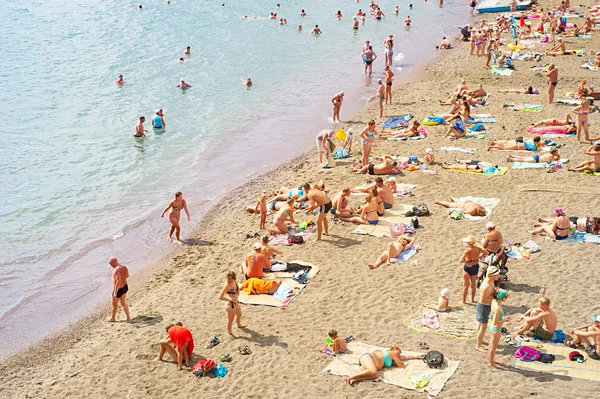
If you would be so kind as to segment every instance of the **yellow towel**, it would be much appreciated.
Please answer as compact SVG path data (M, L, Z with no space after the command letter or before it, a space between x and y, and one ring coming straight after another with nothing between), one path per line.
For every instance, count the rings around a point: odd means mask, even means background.
M253 290L271 290L276 281L264 281L258 278L250 278L242 284L241 289L244 290L250 294L253 294Z

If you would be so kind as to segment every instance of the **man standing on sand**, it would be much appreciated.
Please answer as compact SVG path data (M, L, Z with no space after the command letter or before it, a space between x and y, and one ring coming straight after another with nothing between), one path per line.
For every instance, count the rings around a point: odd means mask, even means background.
M143 123L145 122L145 117L143 116L141 116L136 126L136 130L135 137L139 137L138 138L146 136L144 132L148 132L148 130L144 129Z
M313 187L308 191L308 198L310 202L310 208L305 212L307 215L314 211L315 209L319 208L319 213L317 221L317 241L321 241L321 234L329 235L328 231L328 227L327 214L331 209L333 205L331 200L326 193L317 188Z
M378 87L376 95L377 99L378 99L380 111L379 114L379 118L383 118L384 103L386 96L386 86L384 86L382 79L378 79L377 84L378 82Z
M392 80L394 76L394 74L388 65L385 68L385 80L386 86L385 99L385 103L388 104L392 104Z
M544 296L543 296L538 299L538 307L528 310L523 316L519 316L516 320L516 322L524 321L524 324L514 333L520 335L533 329L534 334L542 340L549 340L553 337L557 324L557 317L553 310L550 309L550 299Z
M546 75L548 83L548 104L552 104L553 102L555 90L558 82L558 70L555 66L554 64L550 64L548 68L549 72Z
M126 294L128 291L127 279L129 276L128 270L126 266L120 264L116 257L111 257L108 262L113 269L112 276L113 283L112 302L112 311L111 316L106 318L106 321L111 322L115 322L118 304L120 302L128 320L131 320L128 306L126 302Z
M480 287L480 296L476 306L476 320L478 323L476 345L475 349L481 352L485 352L487 351L481 347L484 344L488 345L488 343L483 341L487 326L491 309L491 305L495 286L494 282L499 279L500 272L498 268L494 266L487 267L486 277Z

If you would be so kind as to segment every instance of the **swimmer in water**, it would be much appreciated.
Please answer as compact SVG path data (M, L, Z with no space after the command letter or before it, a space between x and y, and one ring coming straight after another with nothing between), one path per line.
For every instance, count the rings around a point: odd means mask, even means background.
M388 38L385 39L383 43L385 47L385 63L386 67L387 65L391 66L393 62L393 53L394 55L393 48L394 44L393 35L389 35Z
M153 118L152 123L153 128L157 129L161 129L166 127L166 123L164 119L164 114L162 109L159 109L156 113L155 117Z
M410 11L411 10L413 9L413 5L411 3L409 6Z
M284 25L284 22L282 18L281 18L278 23L280 25Z
M180 57L179 60L180 62L184 62L185 61L184 57Z
M355 16L353 23L353 25L352 29L354 30L358 30L359 26L359 22Z
M303 9L302 8L300 15L302 17L306 16L305 10Z
M380 20L386 15L381 11L380 7L377 7L377 8L374 14L375 18L375 19Z
M318 26L319 25L315 25L315 27L312 31L313 34L318 35L322 33L322 32Z
M398 15L399 13L399 7L397 4L395 7L395 14Z
M407 16L407 17L404 22L405 22L406 26L410 27L409 26L411 25L411 21L410 16Z
M184 55L190 55L191 53L191 47L189 46L187 46L185 52L184 50Z
M139 122L136 125L136 132L135 137L139 137L138 138L146 136L145 133L149 131L145 129L144 128L143 123L145 122L145 118L146 117L142 116L139 118Z
M302 25L299 25L298 28L298 32L302 32Z
M140 10L143 10L142 4L141 6L140 4L138 9Z
M245 80L245 84L247 87L251 87L253 84L251 77L248 77L246 81Z
M125 83L123 75L119 75L119 78L116 82L117 85L123 85Z
M341 11L339 10L338 10L335 15L335 17L338 19L336 20L340 20L342 17Z
M286 24L287 26L287 19L284 18L283 21L285 26Z
M181 79L179 84L175 87L183 89L191 88L192 86L187 83L184 79Z

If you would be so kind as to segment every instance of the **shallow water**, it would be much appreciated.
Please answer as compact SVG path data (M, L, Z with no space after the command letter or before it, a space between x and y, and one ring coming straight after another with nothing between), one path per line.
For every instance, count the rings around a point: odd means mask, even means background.
M330 126L331 97L341 89L347 93L342 112L342 120L361 108L376 89L376 79L383 76L383 39L390 33L396 38L395 71L400 78L414 65L432 58L442 35L455 36L458 25L469 20L468 4L447 2L443 5L414 2L415 9L408 11L408 1L379 1L387 16L382 22L369 18L357 32L351 30L352 15L369 3L346 0L337 6L323 0L289 0L280 9L251 0L238 0L221 7L222 1L143 2L143 12L131 1L33 0L28 3L0 1L2 64L0 68L0 102L4 109L0 132L0 333L11 343L0 350L3 355L86 312L110 291L108 257L116 256L133 271L152 263L172 250L176 244L165 239L170 223L158 216L179 189L189 203L193 221L182 221L184 238L197 224L204 208L255 173L265 171L298 155L313 143L317 131ZM373 80L363 80L360 50L365 40L371 40L381 60L375 62ZM164 108L167 124L165 133L152 131L149 120L156 108ZM147 116L148 137L140 141L132 138L139 115ZM266 18L271 10L288 19L288 25L281 26ZM184 92L174 87L182 77L194 87ZM183 63L177 61L188 44L193 50ZM317 23L325 33L316 38L309 33ZM250 75L256 84L248 90L241 81ZM120 88L114 84L119 74L125 75L126 84ZM408 31L402 22L409 14L414 24ZM339 8L345 17L338 22L333 15ZM393 5L400 4L400 16L394 16ZM260 16L261 20L245 20L244 15ZM297 15L303 7L309 16ZM305 31L296 32L300 23Z

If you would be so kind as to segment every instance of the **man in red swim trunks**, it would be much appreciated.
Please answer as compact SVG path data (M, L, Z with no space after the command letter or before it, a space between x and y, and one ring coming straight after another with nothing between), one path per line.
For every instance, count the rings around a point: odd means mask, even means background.
M117 311L118 303L120 302L128 320L131 320L128 306L125 300L128 289L127 280L129 276L128 270L126 266L120 264L116 257L110 257L109 263L113 269L113 274L112 278L113 282L112 303L112 312L111 316L106 318L106 321L111 322L115 322L115 318Z

